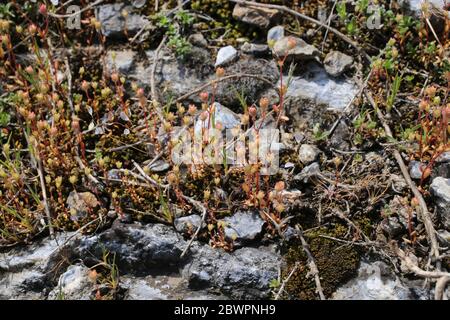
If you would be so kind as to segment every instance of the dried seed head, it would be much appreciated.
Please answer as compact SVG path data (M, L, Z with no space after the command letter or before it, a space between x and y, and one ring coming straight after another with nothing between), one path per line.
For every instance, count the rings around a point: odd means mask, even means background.
M167 180L169 184L173 185L177 183L177 175L176 177L175 173L171 172L167 175Z
M205 111L201 113L200 116L200 120L202 121L206 121L208 119L209 115L210 114L206 111Z
M216 76L220 78L224 76L225 74L225 69L221 67L220 67L216 69Z
M51 126L53 127L50 127L49 131L49 135L53 137L57 135L58 131L58 130L55 126Z
M71 126L73 131L77 133L80 131L80 127L79 118L77 116L73 116Z
M258 196L256 196L259 201L262 201L264 199L265 195L265 194L264 192L260 190L257 195Z
M188 113L191 115L195 115L195 114L197 111L197 107L195 105L191 104L190 104L188 108Z
M284 190L285 189L285 185L284 181L280 181L276 183L275 186L275 190L278 192L280 192Z
M281 213L285 211L285 208L283 204L279 203L278 203L275 208L275 210L279 213Z
M81 86L82 90L87 91L89 88L89 82L88 82L85 80L83 80Z
M36 117L36 114L33 112L29 112L27 118L29 121L34 121Z
M0 30L2 31L6 31L8 30L10 26L10 22L7 20L2 20L4 19L0 20Z
M289 49L290 50L294 49L296 47L297 43L296 39L292 37L289 37L287 44Z
M182 115L184 114L186 110L184 106L180 104L177 109L178 113L178 114Z
M249 115L245 114L244 113L241 117L241 124L243 125L247 125L249 122Z
M427 100L422 99L419 104L419 106L420 110L425 111L428 105L429 104Z
M266 111L269 105L269 101L268 98L264 97L262 97L259 102L259 104L260 108L264 111Z
M55 185L57 189L61 189L60 188L62 184L63 178L61 177L57 177L55 180Z
M45 121L41 120L40 119L37 123L37 126L39 130L42 130L46 128L47 123Z
M30 24L30 27L29 25L28 30L31 35L35 35L37 31L37 26L34 24Z
M111 76L112 81L116 83L119 81L119 75L117 73L113 73Z
M138 88L136 92L137 97L138 97L140 98L145 96L145 92L143 88Z
M425 91L426 95L431 98L435 98L434 97L436 93L437 89L435 86L432 86L428 87Z
M411 206L414 207L418 207L419 205L419 199L418 201L417 197L415 197L411 199Z

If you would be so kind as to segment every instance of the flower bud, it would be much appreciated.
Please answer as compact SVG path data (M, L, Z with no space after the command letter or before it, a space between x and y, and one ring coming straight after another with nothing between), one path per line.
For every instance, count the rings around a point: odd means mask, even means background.
M266 111L269 105L269 101L268 98L264 97L262 97L259 102L259 104L262 110L265 111Z
M285 185L284 181L280 181L276 183L275 186L275 190L278 192L280 192L284 190L285 189Z
M220 67L216 69L216 76L220 78L224 76L225 74L225 69L221 67Z
M206 92L202 92L201 94L200 92L200 97L202 101L206 103L208 100L209 94Z
M39 8L39 13L41 13L43 15L47 15L47 8L45 4L43 3L42 3Z

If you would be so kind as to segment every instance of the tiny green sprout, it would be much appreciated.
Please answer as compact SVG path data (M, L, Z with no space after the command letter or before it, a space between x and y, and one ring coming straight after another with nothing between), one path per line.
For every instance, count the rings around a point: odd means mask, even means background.
M269 287L272 289L276 289L280 287L281 285L280 281L277 279L272 279L269 284Z

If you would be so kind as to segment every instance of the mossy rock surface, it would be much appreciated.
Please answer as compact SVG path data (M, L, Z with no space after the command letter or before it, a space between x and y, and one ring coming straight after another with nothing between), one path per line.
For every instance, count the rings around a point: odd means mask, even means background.
M338 225L329 229L325 228L321 228L310 234L305 234L305 239L309 244L311 253L314 257L319 272L321 283L324 293L327 298L341 285L356 275L360 262L361 252L355 248L330 239L321 237L321 235L336 237L342 237L346 230L346 226ZM283 298L306 300L311 300L318 299L314 277L309 275L310 270L307 261L307 257L303 249L301 242L298 240L291 244L285 256L287 262L287 266L283 273L283 280L290 273L296 262L300 262L299 269L295 272L286 286L287 296Z

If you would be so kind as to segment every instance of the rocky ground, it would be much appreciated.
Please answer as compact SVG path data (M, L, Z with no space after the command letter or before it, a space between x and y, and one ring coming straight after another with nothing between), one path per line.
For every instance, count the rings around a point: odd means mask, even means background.
M450 295L450 148L448 144L450 109L447 99L450 82L448 9L438 0L429 7L421 7L418 1L380 1L382 24L378 29L365 29L371 16L364 1L309 1L303 6L294 1L258 1L262 6L250 6L244 1L186 1L182 10L177 1L162 1L157 9L154 1L95 1L82 13L81 29L67 27L60 1L50 1L44 6L27 1L12 1L0 6L2 44L0 74L0 115L2 150L0 163L0 299L427 299L447 299ZM203 116L226 129L279 129L279 171L272 176L261 176L261 164L231 167L225 162L216 166L175 164L170 152L183 137L207 130ZM321 10L327 10L330 19L324 23L315 20ZM89 6L86 1L74 1L82 7Z

